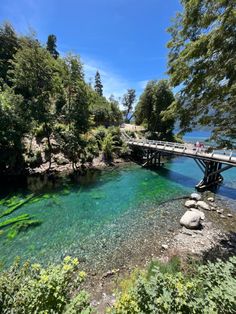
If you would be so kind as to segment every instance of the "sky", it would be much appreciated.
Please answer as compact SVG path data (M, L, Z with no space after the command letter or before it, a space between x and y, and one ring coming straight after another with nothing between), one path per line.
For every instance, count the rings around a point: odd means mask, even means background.
M179 0L50 0L0 0L0 22L9 21L14 27L17 33L26 34L35 31L40 42L45 44L49 34L55 34L57 38L57 48L62 56L69 52L79 54L83 63L86 81L93 84L96 71L100 72L104 90L104 94L107 98L112 94L118 99L130 88L135 88L137 96L141 94L148 80L166 78L168 50L166 46L171 36L165 31L171 24L171 20L181 8Z

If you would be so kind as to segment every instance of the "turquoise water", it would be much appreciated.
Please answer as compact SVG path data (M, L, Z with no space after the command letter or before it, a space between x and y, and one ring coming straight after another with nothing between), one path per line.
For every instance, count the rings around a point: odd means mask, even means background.
M12 240L7 239L4 234L0 236L0 245L1 249L0 260L5 265L9 265L17 255L24 260L28 259L34 262L46 263L60 261L66 254L77 256L82 262L95 268L107 269L107 265L111 264L115 266L134 254L140 254L141 244L152 236L156 238L166 234L171 226L176 228L180 217L184 210L181 201L173 206L171 202L163 203L169 200L190 194L194 189L195 184L201 179L202 174L193 160L184 158L177 158L165 163L165 167L157 171L148 170L136 165L123 166L119 168L102 171L91 171L85 177L62 178L55 180L51 180L43 178L30 178L23 191L11 186L13 195L19 194L23 197L32 192L41 196L37 202L29 202L1 221L5 219L26 213L42 221L41 225L20 233ZM218 193L219 197L224 198L235 211L236 187L236 168L225 174L225 181Z

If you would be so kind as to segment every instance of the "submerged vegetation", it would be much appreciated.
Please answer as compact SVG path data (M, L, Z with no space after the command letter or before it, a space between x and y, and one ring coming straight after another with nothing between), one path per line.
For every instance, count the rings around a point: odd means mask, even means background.
M27 230L30 227L36 226L41 224L42 222L39 220L35 219L28 214L20 214L22 215L15 216L2 221L0 221L0 235L2 236L6 235L7 238L11 240L14 239L18 232ZM40 198L36 197L35 198L33 194L31 194L26 197L22 199L22 198L15 196L14 196L10 198L6 198L1 201L0 208L0 218L10 215L24 205L29 202L35 202L40 200Z

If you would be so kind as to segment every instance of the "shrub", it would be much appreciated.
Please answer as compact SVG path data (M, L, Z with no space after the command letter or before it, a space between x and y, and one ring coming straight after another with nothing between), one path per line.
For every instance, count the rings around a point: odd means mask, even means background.
M152 274L140 275L128 292L126 291L121 294L111 311L114 314L133 314L137 313L141 314L173 313L228 313L232 314L236 313L236 257L232 257L226 263L219 260L216 264L210 263L203 266L198 266L194 276L190 277L179 271L173 274L173 269L169 272L167 267L163 273L159 267L152 268Z
M8 270L4 271L0 274L0 313L15 313L19 314L40 313L79 313L88 314L92 312L88 301L88 295L83 291L79 290L81 283L85 277L85 273L78 270L78 260L66 257L61 265L48 266L47 268L43 268L38 264L31 264L27 262L21 267L19 261L16 261L12 267Z

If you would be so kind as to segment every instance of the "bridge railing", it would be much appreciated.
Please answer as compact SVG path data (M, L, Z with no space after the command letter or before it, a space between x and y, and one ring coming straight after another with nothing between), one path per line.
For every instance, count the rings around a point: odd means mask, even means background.
M236 157L236 151L232 150L221 149L221 150L214 148L210 146L206 146L199 148L197 148L194 144L190 143L179 143L162 141L143 139L136 139L130 138L127 140L131 143L142 143L140 144L159 146L168 147L174 149L174 148L184 150L191 150L195 153L211 154L211 156L212 156L216 155L214 154L223 155L229 158L229 161L232 157Z

